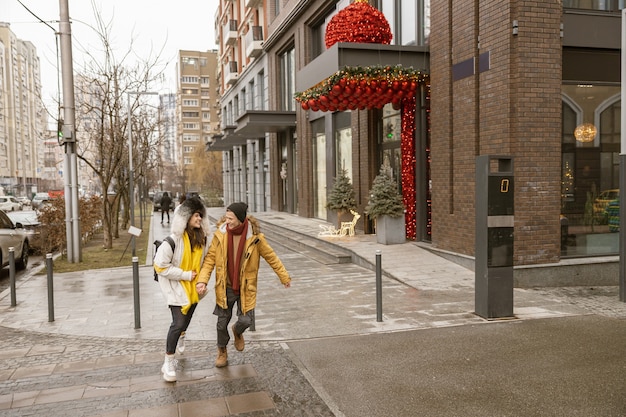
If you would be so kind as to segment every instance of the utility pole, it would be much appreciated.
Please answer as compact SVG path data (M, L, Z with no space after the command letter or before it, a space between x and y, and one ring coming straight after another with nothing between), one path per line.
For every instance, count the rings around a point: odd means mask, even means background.
M72 50L68 0L59 0L60 10L60 18L59 29L61 56L63 99L63 125L62 130L65 149L64 168L66 232L67 246L67 258L70 263L82 262L80 222L78 203L78 172L76 152L75 117L74 87Z

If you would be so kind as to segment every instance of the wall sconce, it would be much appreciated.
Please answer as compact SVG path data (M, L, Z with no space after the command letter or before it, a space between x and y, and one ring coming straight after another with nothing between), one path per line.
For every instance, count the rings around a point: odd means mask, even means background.
M513 20L512 25L512 34L514 35L518 35L519 27L518 22L517 20Z
M574 135L577 141L584 143L593 142L597 134L597 128L591 123L584 123L576 127L574 131Z

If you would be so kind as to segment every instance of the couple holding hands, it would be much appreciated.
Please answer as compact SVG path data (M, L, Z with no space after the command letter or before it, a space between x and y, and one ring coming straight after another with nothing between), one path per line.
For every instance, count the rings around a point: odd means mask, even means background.
M291 279L284 266L260 231L258 221L247 213L247 204L240 201L228 206L214 233L203 203L199 198L191 198L184 201L175 212L171 227L171 237L176 245L160 245L154 259L154 267L158 275L159 284L172 316L172 321L167 335L165 360L161 370L166 381L176 382L176 364L175 353L177 349L181 354L184 350L184 335L199 301L208 291L208 282L214 269L216 304L213 314L217 316L217 350L216 367L228 366L227 346L230 340L228 326L231 320L235 304L237 304L237 320L232 326L235 349L242 351L245 345L243 334L252 324L257 292L257 281L260 257L264 258L278 276L285 288L289 288Z

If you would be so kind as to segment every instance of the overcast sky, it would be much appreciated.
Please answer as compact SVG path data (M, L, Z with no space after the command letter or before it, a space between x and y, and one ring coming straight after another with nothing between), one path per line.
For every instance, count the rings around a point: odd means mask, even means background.
M112 43L115 50L121 53L128 51L131 38L134 38L134 49L139 57L146 57L153 50L153 57L161 48L165 48L161 59L167 66L165 74L168 79L163 86L162 93L175 91L175 73L177 52L181 49L205 51L215 49L214 18L218 2L202 0L68 0L70 20L72 20L72 44L75 72L82 62L81 51L92 45L100 50L100 44L94 34L95 21L93 5L100 10L104 21L111 22ZM20 39L30 41L36 46L41 63L41 72L44 102L48 107L55 101L50 98L55 97L58 86L55 32L51 28L40 22L25 9L22 4L58 32L60 13L58 0L20 0L0 0L0 21L8 22L12 31Z

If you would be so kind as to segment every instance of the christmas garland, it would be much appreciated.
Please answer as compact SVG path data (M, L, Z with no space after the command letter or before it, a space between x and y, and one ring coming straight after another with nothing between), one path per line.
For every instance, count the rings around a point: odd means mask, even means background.
M403 99L413 99L420 83L428 82L428 75L412 68L406 68L401 65L396 66L346 67L314 86L304 91L294 94L295 98L304 110L323 111L343 111L348 110L382 108L386 103L391 103L398 110Z

